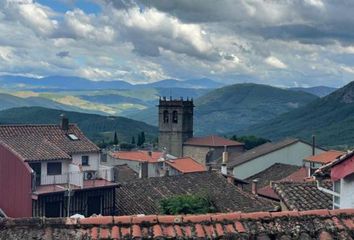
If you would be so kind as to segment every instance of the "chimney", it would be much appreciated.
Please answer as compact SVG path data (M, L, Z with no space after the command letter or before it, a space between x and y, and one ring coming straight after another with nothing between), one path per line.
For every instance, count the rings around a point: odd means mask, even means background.
M139 178L148 178L148 162L142 162L140 165Z
M67 117L66 118L65 114L61 114L60 117L61 115L61 122L60 126L62 130L66 130L65 131L69 129L69 121Z
M314 157L315 153L316 143L316 139L315 135L312 135L312 154Z
M252 184L251 189L252 187L252 194L256 195L259 193L257 192L258 188L257 190L258 186L257 187L258 183L258 179L254 179L251 184Z
M221 172L223 175L227 175L227 167L228 157L227 146L224 146L224 151L222 155L222 161Z

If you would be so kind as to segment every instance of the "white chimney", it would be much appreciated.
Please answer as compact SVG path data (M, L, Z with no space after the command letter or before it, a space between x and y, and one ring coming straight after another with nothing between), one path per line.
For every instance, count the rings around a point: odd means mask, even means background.
M224 151L222 155L222 161L221 172L223 175L227 175L227 169L228 155L227 148L228 147L224 146Z
M258 179L254 179L251 184L252 184L251 187L252 194L257 195L258 193Z

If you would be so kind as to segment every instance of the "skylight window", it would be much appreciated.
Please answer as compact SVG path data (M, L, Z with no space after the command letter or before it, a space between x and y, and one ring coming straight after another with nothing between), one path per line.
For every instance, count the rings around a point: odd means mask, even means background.
M70 139L74 141L79 140L79 138L74 134L68 134L68 136Z

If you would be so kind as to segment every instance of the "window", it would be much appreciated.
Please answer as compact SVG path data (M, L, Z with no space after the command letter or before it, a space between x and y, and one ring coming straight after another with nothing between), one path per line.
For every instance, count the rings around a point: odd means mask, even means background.
M336 193L340 194L341 192L341 180L338 180L333 182L333 191ZM340 207L340 197L335 195L333 195L333 209L339 209Z
M177 111L173 111L173 114L172 119L173 123L178 123L178 112Z
M333 185L333 191L340 194L341 192L341 182L342 181L338 180L334 182Z
M166 109L163 113L163 121L164 123L168 123L169 121L169 115L168 117L169 114L167 110Z
M68 134L68 136L71 140L76 141L80 139L74 134Z
M62 171L62 163L60 162L48 162L47 165L47 175L61 175Z
M88 166L89 164L89 156L82 156L82 160L81 158L82 161L81 162L82 166Z

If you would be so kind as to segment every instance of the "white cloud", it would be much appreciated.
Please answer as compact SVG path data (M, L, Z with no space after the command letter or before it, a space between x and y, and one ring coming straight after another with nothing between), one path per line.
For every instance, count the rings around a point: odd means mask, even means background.
M7 17L14 20L18 20L24 25L29 27L38 34L47 36L53 33L57 27L58 24L56 20L51 19L53 12L48 8L44 6L30 0L23 1L23 0L19 1L5 0L0 6L2 8L5 15Z
M354 67L344 66L339 67L344 71L351 74L354 74Z
M266 63L271 66L276 68L283 69L287 68L287 65L284 63L279 59L273 56L269 56L269 57L265 59L265 63Z
M182 53L199 58L211 59L217 55L211 43L203 32L203 30L201 26L197 24L186 24L179 21L178 19L158 11L155 9L148 9L141 11L136 7L126 10L121 10L121 9L114 11L115 22L124 36L124 40L130 42L134 45L135 51L142 55L153 56L160 56L160 48L178 53Z
M76 6L74 1L71 10L64 13L55 11L49 7L30 0L0 1L0 72L16 74L41 76L52 75L77 75L95 79L122 79L132 82L151 82L167 78L183 79L187 78L208 77L229 83L251 81L282 86L296 83L300 86L321 85L325 84L334 86L341 85L353 79L354 51L354 1L340 0L337 5L329 0L263 1L206 0L192 2L188 0L170 1L153 0L146 2L124 0L124 5L121 1L95 0L101 4L101 12L89 14Z
M0 60L2 59L3 61L10 62L12 61L12 52L10 48L8 47L1 47L0 45Z
M112 77L112 73L109 71L107 71L102 69L89 67L85 67L78 70L78 75L82 77L94 80L99 80L106 79Z

